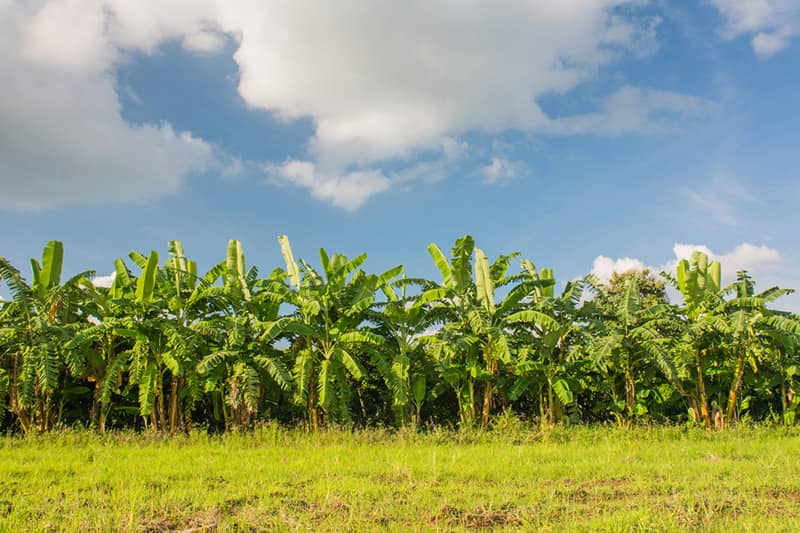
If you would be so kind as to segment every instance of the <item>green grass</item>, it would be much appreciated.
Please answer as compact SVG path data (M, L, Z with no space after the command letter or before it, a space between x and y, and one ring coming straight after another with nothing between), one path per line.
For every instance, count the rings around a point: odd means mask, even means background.
M756 531L800 530L800 431L775 428L742 428L718 434L673 427L652 427L623 430L611 428L571 428L542 434L517 428L483 435L436 430L423 434L374 430L353 433L334 430L315 435L268 426L249 434L211 437L200 434L172 439L130 433L100 436L80 431L26 438L0 437L0 530L128 531L331 530L531 530L752 530Z

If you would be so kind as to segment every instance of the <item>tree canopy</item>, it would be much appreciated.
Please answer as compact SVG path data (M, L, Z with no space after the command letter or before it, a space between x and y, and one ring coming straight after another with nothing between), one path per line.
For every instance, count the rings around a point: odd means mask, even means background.
M800 318L775 306L791 290L772 286L760 292L747 272L739 272L734 283L723 287L721 266L698 251L675 270L657 275L646 270L614 274L608 284L591 277L558 283L551 268L539 268L514 252L490 259L469 235L456 240L449 257L434 243L427 250L442 279L409 278L400 265L378 274L366 271L366 254L349 257L321 249L317 265L294 257L288 237L277 239L285 263L264 274L247 264L241 242L230 240L223 259L202 274L177 240L168 243L166 261L155 251L116 259L111 287L95 286L91 270L63 279L64 246L58 241L48 242L40 259L32 259L30 277L0 256L0 280L12 297L0 303L0 427L27 433L80 424L102 432L110 428L140 428L173 433L199 427L215 430L245 430L266 419L317 429L327 424L452 425L489 427L499 410L510 410L543 426L612 420L625 424L638 420L677 421L721 428L744 419L794 424L800 399ZM665 288L670 284L681 294L681 302L670 302Z

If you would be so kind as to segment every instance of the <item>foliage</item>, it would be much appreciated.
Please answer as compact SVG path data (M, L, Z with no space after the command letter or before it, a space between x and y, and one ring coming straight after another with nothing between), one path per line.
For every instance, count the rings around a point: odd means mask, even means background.
M31 282L15 266L0 256L0 281L12 299L0 302L0 428L31 434L77 424L96 429L145 428L164 433L191 432L197 425L210 431L251 429L265 421L298 422L315 431L324 426L386 424L416 428L433 425L489 428L506 427L509 420L536 424L545 431L562 424L615 420L626 425L655 419L720 428L746 420L774 420L795 425L800 404L800 321L796 315L776 309L776 302L791 290L773 287L758 293L753 278L741 271L732 285L722 286L721 265L699 252L659 278L646 271L617 274L605 285L590 276L558 285L553 272L513 253L490 259L469 235L457 239L448 258L435 243L427 247L440 281L408 277L400 265L377 275L365 270L366 254L348 257L321 249L317 266L295 257L287 237L277 239L284 264L265 275L246 263L242 243L231 239L223 259L202 275L179 241L170 241L164 262L156 251L116 259L111 287L96 286L89 271L62 281L63 244L53 240L45 246L41 260L31 259ZM669 283L681 293L680 303L670 303L664 290Z

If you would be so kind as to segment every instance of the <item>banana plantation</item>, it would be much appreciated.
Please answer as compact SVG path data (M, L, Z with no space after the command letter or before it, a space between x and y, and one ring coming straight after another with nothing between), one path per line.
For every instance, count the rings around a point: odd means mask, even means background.
M321 250L317 266L295 259L287 237L277 239L285 264L266 274L247 264L241 243L230 240L224 260L202 274L178 241L170 241L164 261L156 251L115 260L111 287L95 286L91 270L66 279L62 276L63 244L52 240L27 273L0 256L0 283L9 300L0 300L0 429L7 432L40 432L67 427L88 427L102 433L112 429L136 429L172 433L194 430L242 431L268 421L318 430L326 426L450 426L490 428L499 413L510 413L548 428L557 425L614 422L623 425L645 421L681 423L719 429L748 420L794 425L800 403L800 317L780 310L780 298L792 290L776 287L759 290L747 272L738 272L734 283L724 287L720 264L698 252L669 273L627 272L602 283L591 276L558 284L553 271L511 253L490 260L469 235L456 240L449 257L434 243L427 249L442 278L433 280L406 277L402 265L380 273L368 273L365 254L350 258ZM667 287L680 296L669 302Z

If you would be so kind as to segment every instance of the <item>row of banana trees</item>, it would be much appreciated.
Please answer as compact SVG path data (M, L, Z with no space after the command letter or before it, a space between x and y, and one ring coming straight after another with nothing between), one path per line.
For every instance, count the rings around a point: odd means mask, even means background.
M94 285L91 271L62 280L63 244L54 240L46 245L41 261L32 258L30 282L13 264L0 256L0 278L11 298L0 302L0 423L4 429L29 433L78 424L98 429L133 427L173 433L197 427L242 431L265 419L302 424L314 432L327 424L388 424L418 426L423 423L488 427L497 411L509 409L548 428L557 424L614 420L624 424L639 419L688 422L716 429L742 419L770 419L793 425L799 405L800 318L773 308L773 302L792 291L776 287L758 293L747 272L739 272L735 283L722 287L720 265L698 251L671 273L629 272L603 284L590 276L557 286L553 271L511 254L490 260L469 235L457 240L449 257L434 243L427 248L442 278L433 280L406 277L401 265L379 274L364 271L365 254L350 258L320 250L319 267L294 258L288 238L278 240L285 265L265 275L246 263L241 243L230 240L224 260L202 275L177 240L169 243L167 260L135 252L114 262L115 275L109 288ZM680 305L669 303L665 285L672 285L682 296Z

